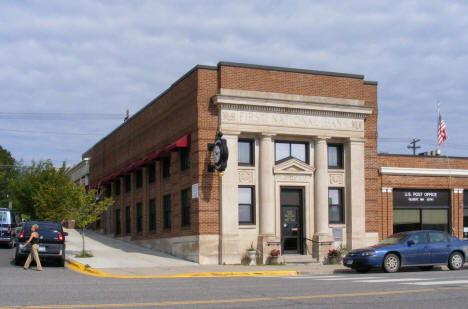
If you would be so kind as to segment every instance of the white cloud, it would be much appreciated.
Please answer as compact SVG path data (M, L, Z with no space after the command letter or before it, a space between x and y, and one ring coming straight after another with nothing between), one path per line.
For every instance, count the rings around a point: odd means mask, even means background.
M440 99L452 143L462 146L447 147L448 154L463 155L468 151L468 146L463 146L463 133L468 107L468 91L465 85L466 68L468 64L468 4L462 1L316 1L159 1L4 1L0 3L0 100L3 112L80 112L97 113L110 111L123 114L128 107L133 114L196 64L216 64L219 60L364 74L366 79L379 81L379 136L406 139L414 137L435 138L429 133L434 126L435 102ZM83 152L103 136L66 136L14 134L0 131L2 145L11 151L16 158L47 158L77 162ZM7 125L25 130L73 132L71 128L86 132L111 132L121 121L83 121L76 123L11 120ZM382 142L380 149L393 152L406 152L406 142L399 144Z

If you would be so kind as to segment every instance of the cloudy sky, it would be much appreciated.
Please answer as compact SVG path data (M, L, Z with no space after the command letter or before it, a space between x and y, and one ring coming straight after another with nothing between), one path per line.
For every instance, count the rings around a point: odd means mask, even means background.
M121 123L127 109L133 114L145 105L196 64L216 65L220 61L226 61L361 74L367 79L379 81L379 152L410 153L407 147L412 138L420 138L421 151L435 150L437 118L436 101L440 101L442 114L447 124L449 140L442 145L442 153L455 156L468 156L468 144L464 135L468 127L468 3L464 1L374 1L264 1L221 1L217 0L167 1L96 1L2 0L0 7L0 145L10 151L17 160L29 161L51 158L56 165L64 161L68 164L78 163L82 153Z

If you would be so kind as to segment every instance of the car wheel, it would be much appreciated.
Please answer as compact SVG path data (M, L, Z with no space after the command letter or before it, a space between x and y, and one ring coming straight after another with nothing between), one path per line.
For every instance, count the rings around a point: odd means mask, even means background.
M391 254L386 255L384 259L383 266L384 271L387 272L391 273L396 272L399 270L400 266L400 260L398 256L396 254L390 253Z
M454 270L459 270L463 267L464 263L464 259L463 255L459 252L455 252L451 254L449 258L448 265L449 269Z
M356 271L360 273L366 273L370 271L370 268L357 268Z
M423 266L419 267L421 270L426 271L432 270L434 266L430 265L432 266Z

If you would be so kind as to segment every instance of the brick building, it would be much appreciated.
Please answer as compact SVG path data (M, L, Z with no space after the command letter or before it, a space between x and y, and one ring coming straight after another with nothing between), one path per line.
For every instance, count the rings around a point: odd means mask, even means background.
M394 206L393 194L400 194L398 189L444 189L451 195L451 214L447 228L456 223L455 233L462 233L463 202L456 200L464 195L459 193L466 182L468 159L455 160L462 171L456 178L446 168L441 158L377 156L377 84L359 75L220 62L217 66L196 66L140 111L86 152L83 157L90 158L90 183L116 201L102 217L97 227L103 231L204 264L240 263L248 247L255 246L265 262L271 250L277 248L286 256L298 255L322 259L329 248L340 246L354 248L371 244L392 232L394 212L400 218L406 214ZM228 165L223 175L208 170L213 158L208 146L213 143L218 131L222 132L229 149ZM399 168L412 167L423 168L443 169L446 174L434 175L423 173L416 178L411 174L391 174ZM420 210L420 216L428 216L424 210ZM446 178L451 180L446 188Z

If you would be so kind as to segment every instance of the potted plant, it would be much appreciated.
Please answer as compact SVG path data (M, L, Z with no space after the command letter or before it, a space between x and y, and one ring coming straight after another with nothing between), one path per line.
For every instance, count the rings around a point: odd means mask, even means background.
M250 248L247 249L247 254L249 258L250 262L249 261L249 266L257 265L256 264L256 256L257 252L255 248L253 248L253 244L252 242Z
M272 249L270 253L271 257L270 258L270 264L280 264L281 252L279 249Z
M349 251L350 250L345 247L341 247L340 252L342 260L345 256L346 256Z
M330 249L332 250L329 250L327 255L329 264L338 264L340 259L341 255L339 251L335 249Z

